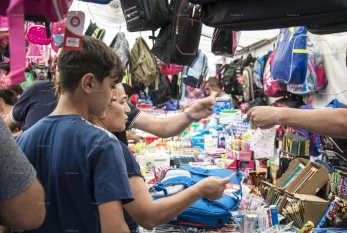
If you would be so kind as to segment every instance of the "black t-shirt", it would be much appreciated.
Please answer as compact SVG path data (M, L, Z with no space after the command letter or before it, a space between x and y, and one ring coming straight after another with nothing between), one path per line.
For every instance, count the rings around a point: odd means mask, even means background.
M128 178L130 178L133 176L138 176L143 178L142 174L141 173L139 164L136 161L134 156L130 151L126 145L122 143L119 144L121 144L124 157L126 164L128 174ZM137 233L138 231L138 225L133 219L127 212L124 208L124 218L128 226L131 233Z
M135 121L140 114L141 112L137 107L133 105L129 102L127 102L129 106L131 111L128 115L128 120L126 124L126 129L125 131L121 132L114 132L113 134L122 142L126 145L128 145L128 143L126 135L126 130L129 130L133 127Z
M25 131L38 122L38 121L52 113L56 107L57 103L57 98L54 93L55 91L54 82L50 81L37 81L27 88L21 96L18 101L14 106L12 112L11 118L14 123L20 124L24 124L21 130Z

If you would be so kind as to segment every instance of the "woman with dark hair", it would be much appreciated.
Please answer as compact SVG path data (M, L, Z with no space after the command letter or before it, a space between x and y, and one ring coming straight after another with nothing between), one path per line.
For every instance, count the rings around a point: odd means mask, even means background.
M17 96L15 92L11 90L7 89L0 89L0 116L3 118L5 118L7 114L9 114L17 101Z

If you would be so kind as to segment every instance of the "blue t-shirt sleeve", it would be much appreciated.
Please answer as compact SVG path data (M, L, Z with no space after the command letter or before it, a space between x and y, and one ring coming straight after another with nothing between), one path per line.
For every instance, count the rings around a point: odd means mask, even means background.
M138 176L143 178L143 176L141 172L140 167L136 160L134 156L125 144L121 142L121 144L125 160L128 174L128 178L135 176Z
M121 147L119 141L114 139L115 138L110 138L108 141L98 146L96 157L93 163L93 173L94 189L95 201L99 204L105 203L113 201L122 201L123 205L133 201L133 197L130 186L128 178L126 165Z

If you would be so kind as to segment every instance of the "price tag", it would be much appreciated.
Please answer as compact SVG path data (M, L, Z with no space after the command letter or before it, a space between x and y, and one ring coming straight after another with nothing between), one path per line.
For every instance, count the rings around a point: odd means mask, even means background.
M83 32L85 20L85 15L83 12L79 11L70 11L67 16L66 23L64 40L63 44L63 48L66 49L79 51L77 50L82 50L83 44Z

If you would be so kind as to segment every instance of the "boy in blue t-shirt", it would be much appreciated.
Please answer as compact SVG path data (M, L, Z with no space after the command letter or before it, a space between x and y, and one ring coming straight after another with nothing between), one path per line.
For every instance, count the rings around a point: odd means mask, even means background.
M110 232L117 233L130 231L124 220L122 205L132 201L133 197L129 184L126 166L121 146L119 142L112 134L93 125L86 121L89 115L104 116L108 107L113 100L112 91L117 83L121 82L123 75L123 69L121 61L115 53L101 41L90 37L84 37L82 51L76 51L62 50L58 60L61 94L57 107L50 116L44 118L22 134L17 141L26 156L36 169L38 178L44 187L46 194L45 203L37 203L46 205L46 217L42 226L38 229L30 232L41 233L57 233L68 232L87 233Z

